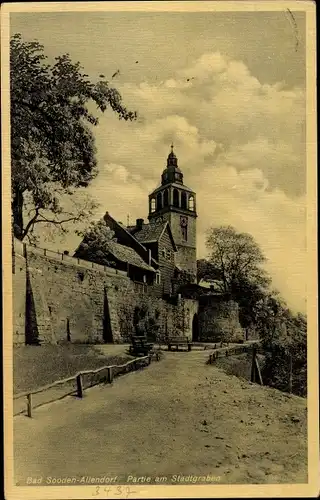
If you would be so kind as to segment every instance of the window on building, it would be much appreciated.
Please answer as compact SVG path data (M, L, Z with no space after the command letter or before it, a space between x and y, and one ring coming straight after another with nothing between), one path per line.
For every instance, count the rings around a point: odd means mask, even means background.
M157 195L157 210L163 209L162 208L162 194L160 191Z
M164 206L168 206L169 204L169 193L167 188L164 192L164 199L163 204Z
M194 210L194 198L191 194L191 196L189 196L189 208L188 206L189 210L195 211Z
M155 282L156 284L160 284L161 282L161 276L160 271L157 271L156 274L155 278Z
M186 241L187 241L187 226L183 226L185 227L181 227L182 234L182 238Z
M185 192L182 192L181 195L181 208L186 209L187 207L187 196Z
M174 189L173 192L173 204L175 207L179 207L179 193L177 189Z
M153 198L151 198L151 202L150 209L151 207L151 212L155 212L156 208L156 200Z
M165 259L166 257L166 249L162 249L162 255Z

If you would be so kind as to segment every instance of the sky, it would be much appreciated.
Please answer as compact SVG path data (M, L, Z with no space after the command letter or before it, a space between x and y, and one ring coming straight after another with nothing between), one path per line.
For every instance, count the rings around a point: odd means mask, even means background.
M25 40L37 40L43 44L50 62L58 55L68 52L74 61L80 61L86 72L94 81L102 73L121 93L125 106L139 114L136 122L122 122L109 111L99 117L99 124L95 129L99 174L86 191L101 205L94 218L99 218L107 211L119 221L134 223L136 218L148 218L148 194L158 186L172 142L187 186L197 193L197 258L207 257L206 233L211 226L232 225L239 231L251 233L259 244L268 260L266 266L272 277L274 287L278 289L292 309L306 311L306 158L305 121L305 13L273 12L153 12L19 13L11 14L11 34L20 32ZM71 231L64 239L42 244L49 248L74 251L80 239ZM110 78L119 69L117 76Z

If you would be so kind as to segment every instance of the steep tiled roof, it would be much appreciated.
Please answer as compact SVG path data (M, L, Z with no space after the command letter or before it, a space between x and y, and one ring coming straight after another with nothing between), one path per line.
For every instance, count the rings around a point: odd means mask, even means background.
M134 237L138 241L142 244L146 244L151 243L158 242L165 230L168 229L173 246L176 251L176 246L174 241L168 221L158 222L152 221L148 224L142 224L141 230L134 226L130 226L126 228Z
M155 242L159 240L166 226L167 222L163 222L161 223L157 223L143 224L142 229L138 231L133 233L135 238L142 243L148 243Z
M129 247L113 242L108 242L108 248L110 252L117 260L128 263L137 267L143 269L155 272L155 269L144 262L143 260L135 250Z
M107 212L105 213L104 220L109 228L110 227L115 233L115 237L122 243L119 243L134 249L141 257L145 262L148 258L148 250L144 247L140 241L136 239L131 230L118 222ZM152 257L151 261L152 265L158 266L158 262Z

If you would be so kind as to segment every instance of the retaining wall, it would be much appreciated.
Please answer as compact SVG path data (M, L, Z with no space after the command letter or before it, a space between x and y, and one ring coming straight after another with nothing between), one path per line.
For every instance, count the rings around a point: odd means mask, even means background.
M226 300L216 295L212 295L208 294L200 297L199 319L200 333L200 340L208 342L233 341L236 339L244 339L244 332L241 327L239 320L239 307L237 303L231 300Z
M152 314L159 312L160 331L163 335L167 332L175 336L183 335L192 338L192 324L193 314L198 310L198 302L192 299L181 299L179 304L171 304L162 299L158 299L147 293L147 287L138 287L124 272L47 250L15 242L15 262L13 278L14 312L14 343L55 343L63 341L80 342L111 342L120 343L128 341L133 331L133 316L135 307L147 304Z

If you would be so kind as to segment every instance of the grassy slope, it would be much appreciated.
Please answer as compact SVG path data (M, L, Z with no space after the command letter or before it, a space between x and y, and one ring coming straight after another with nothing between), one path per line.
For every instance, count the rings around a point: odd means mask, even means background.
M82 370L95 369L108 364L120 364L132 357L126 354L124 346L110 346L110 352L103 348L108 346L101 346L73 344L67 344L64 345L22 346L14 349L13 354L13 377L14 393L22 392L30 389L34 389L45 385L60 379L66 378L73 375Z
M227 374L236 376L244 379L250 381L251 377L252 355L251 353L245 353L235 356L230 356L222 357L218 358L215 362L215 366L224 370ZM262 369L263 363L263 356L258 355L258 359L261 370Z

